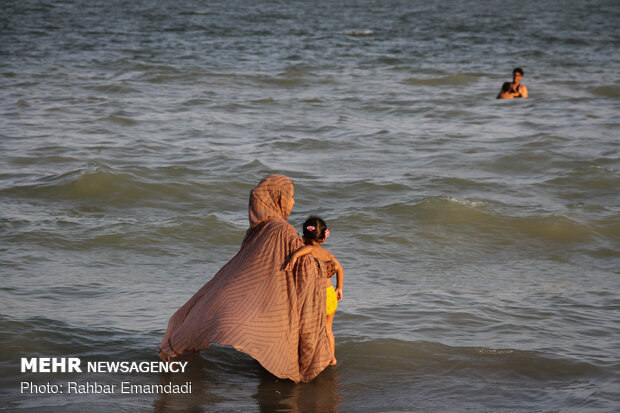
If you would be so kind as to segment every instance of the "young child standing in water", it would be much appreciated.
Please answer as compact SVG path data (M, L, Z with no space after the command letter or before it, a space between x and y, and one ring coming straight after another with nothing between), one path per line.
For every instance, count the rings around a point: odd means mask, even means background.
M296 251L288 260L286 264L286 269L291 271L297 259L302 256L309 254L325 262L327 269L327 274L330 277L337 273L337 286L335 290L329 278L326 279L325 285L327 289L326 296L327 332L332 358L330 365L334 365L338 362L335 356L335 340L332 329L333 321L338 302L343 298L343 272L342 267L336 258L326 249L320 246L330 234L330 232L323 219L317 216L311 216L303 223L303 238L305 246Z

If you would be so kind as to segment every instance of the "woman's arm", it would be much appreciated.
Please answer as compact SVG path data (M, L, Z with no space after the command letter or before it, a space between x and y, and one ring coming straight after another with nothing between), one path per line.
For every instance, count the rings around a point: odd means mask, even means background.
M285 263L285 270L288 271L292 271L294 265L298 258L305 255L309 254L312 252L313 248L311 245L307 245L300 248L295 252L291 255Z

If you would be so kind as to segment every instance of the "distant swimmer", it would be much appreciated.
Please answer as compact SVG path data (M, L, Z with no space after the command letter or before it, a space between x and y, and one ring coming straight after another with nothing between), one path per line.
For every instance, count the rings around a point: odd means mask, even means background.
M504 83L498 95L497 94L497 99L528 98L528 91L526 86L520 82L523 77L524 73L521 68L515 68L513 71L513 81Z

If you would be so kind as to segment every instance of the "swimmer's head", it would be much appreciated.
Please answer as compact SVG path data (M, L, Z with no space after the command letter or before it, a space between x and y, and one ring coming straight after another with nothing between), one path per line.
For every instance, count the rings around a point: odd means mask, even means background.
M311 240L321 242L323 242L328 235L329 237L329 230L326 225L325 221L321 218L317 216L310 216L303 224L303 237L307 240Z
M524 73L522 69L518 67L513 70L513 83L520 83L520 81L523 77Z

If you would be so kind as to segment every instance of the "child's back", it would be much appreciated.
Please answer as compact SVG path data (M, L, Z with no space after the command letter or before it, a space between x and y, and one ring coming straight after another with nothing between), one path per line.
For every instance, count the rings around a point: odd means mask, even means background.
M314 245L310 244L311 248L312 246L312 251L309 253L314 257L326 262L328 261L332 261L335 263L337 262L336 258L326 249L319 245Z

